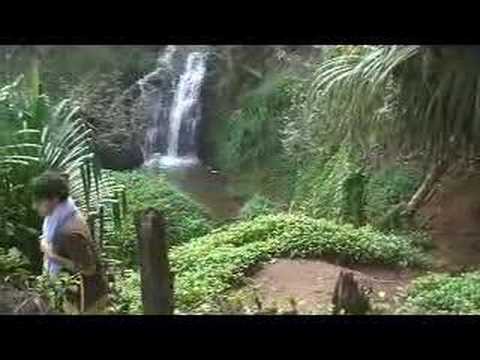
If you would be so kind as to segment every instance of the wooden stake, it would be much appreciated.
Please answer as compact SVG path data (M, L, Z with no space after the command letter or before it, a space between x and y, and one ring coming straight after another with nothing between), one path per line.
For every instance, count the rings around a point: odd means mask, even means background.
M173 292L173 277L170 271L168 256L168 247L165 230L166 226L166 222L162 213L155 209L151 208L137 214L136 219L137 236L140 260L141 272L141 280L142 298L144 310L144 314L173 314L174 309Z
M332 300L333 310L333 314L339 314L343 310L347 314L354 314L358 315L367 313L370 309L369 298L355 278L353 272L349 271L341 271L337 279Z

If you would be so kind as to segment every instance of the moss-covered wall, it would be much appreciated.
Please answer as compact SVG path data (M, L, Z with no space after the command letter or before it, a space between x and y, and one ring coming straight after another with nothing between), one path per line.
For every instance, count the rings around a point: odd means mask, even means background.
M215 46L209 63L207 76L203 93L203 121L201 131L201 157L212 163L214 154L218 150L215 145L216 132L221 128L222 124L230 115L241 108L244 98L267 83L271 83L273 78L280 76L287 72L301 73L303 69L303 64L320 56L321 52L320 48L309 46L243 46Z

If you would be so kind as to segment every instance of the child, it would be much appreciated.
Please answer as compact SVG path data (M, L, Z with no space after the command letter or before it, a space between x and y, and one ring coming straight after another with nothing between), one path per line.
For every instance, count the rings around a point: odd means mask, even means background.
M33 182L34 207L44 220L40 245L44 256L44 270L52 277L56 277L62 269L73 275L79 275L80 283L78 287L73 290L67 288L65 310L69 313L97 313L103 310L107 302L107 285L87 223L69 195L68 177L60 173L49 171L36 178Z

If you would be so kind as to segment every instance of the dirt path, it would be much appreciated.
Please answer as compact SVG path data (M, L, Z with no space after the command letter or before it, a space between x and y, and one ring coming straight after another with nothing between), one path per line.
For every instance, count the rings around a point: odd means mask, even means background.
M382 310L390 313L396 305L401 296L405 294L406 287L415 275L412 271L391 270L379 267L365 266L357 266L350 268L341 267L324 261L316 260L295 260L279 259L272 263L264 265L262 269L249 279L249 284L244 292L255 292L265 308L277 307L281 310L291 308L290 299L295 299L298 312L303 314L316 313L329 313L331 301L336 280L341 270L347 269L353 271L361 284L373 290L371 297L378 311Z

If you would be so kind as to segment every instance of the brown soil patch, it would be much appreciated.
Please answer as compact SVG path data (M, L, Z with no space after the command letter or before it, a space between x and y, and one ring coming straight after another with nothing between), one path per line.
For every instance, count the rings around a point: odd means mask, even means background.
M351 268L346 268L323 261L315 260L294 260L280 259L273 263L267 264L251 278L249 287L255 289L265 308L275 306L285 308L292 297L297 304L298 313L328 313L336 280L341 270L352 270L360 283L372 290L371 299L375 302L380 303L391 309L404 294L408 284L415 275L410 271L404 270L394 270L369 266L355 266Z
M466 266L480 266L480 175L461 179L447 178L442 181L437 192L429 203L425 205L421 211L423 215L430 219L429 230L436 248L432 253L437 262L437 266L449 270L454 270Z

